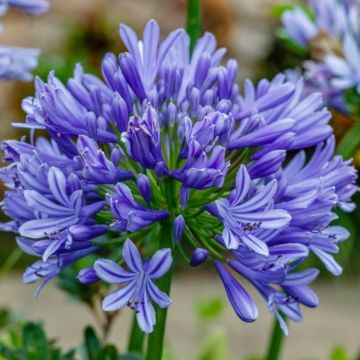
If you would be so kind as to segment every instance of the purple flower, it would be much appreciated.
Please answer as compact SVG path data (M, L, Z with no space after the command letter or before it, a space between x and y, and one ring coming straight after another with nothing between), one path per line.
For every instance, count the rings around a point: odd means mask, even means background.
M140 329L151 333L155 323L153 301L166 308L172 301L152 282L169 271L172 261L169 249L159 249L159 242L153 239L159 236L180 254L192 253L190 266L214 262L232 306L240 318L249 323L257 318L257 308L254 301L237 279L238 274L247 280L263 297L270 312L275 315L286 333L287 329L281 313L296 322L302 319L301 306L316 307L319 299L309 286L318 273L316 269L307 269L305 260L313 252L333 275L339 275L342 269L333 257L349 234L344 228L332 225L337 207L348 212L355 208L352 197L358 190L356 184L357 174L350 162L334 154L335 143L329 123L330 113L324 106L321 94L310 92L308 79L293 75L279 74L271 80L262 79L256 85L246 79L242 92L237 83L238 65L234 59L221 64L226 49L218 49L213 34L207 33L197 41L190 57L190 38L183 29L175 30L161 42L158 24L152 20L145 27L142 41L128 26L120 25L120 34L128 51L117 56L106 53L101 66L103 80L86 72L77 64L72 78L64 84L51 72L46 83L36 77L34 97L23 100L26 122L13 125L30 130L29 139L3 141L1 146L7 166L0 169L0 177L7 188L1 208L11 219L0 226L2 230L15 232L22 251L41 258L26 270L24 279L28 284L41 279L48 281L83 256L114 255L114 243L128 236L135 240L125 242L120 262L126 262L127 270L109 259L96 260L94 269L83 268L77 278L86 285L99 280L123 286L104 299L104 310L113 311L128 305L136 311ZM302 42L323 27L340 26L331 36L347 33L327 6L313 3L313 7L321 19L312 26L300 11L292 25L292 34ZM314 69L313 88L318 84L329 86L333 92L322 89L326 99L341 100L341 86L335 89L330 69L322 63ZM154 249L155 255L143 264L137 247L144 245L144 249ZM349 80L346 72L337 71L337 81ZM49 139L35 137L37 129L44 131ZM353 10L350 2L346 7L346 17ZM307 34L298 33L301 26L307 26ZM171 230L167 239L160 233ZM351 54L357 44L348 47Z
M83 193L81 189L74 192L69 196L66 187L66 179L64 175L58 168L53 167L49 169L48 178L48 184L51 194L51 199L34 190L25 190L23 194L27 205L33 210L35 219L24 222L19 229L19 233L23 236L35 239L51 236L77 223L80 219L90 217L99 211L105 205L102 201L85 206L83 204Z
M77 278L81 284L86 285L92 284L100 280L100 278L96 275L96 271L92 268L88 267L90 268L85 268L81 269L77 276Z
M135 311L138 323L140 329L147 333L151 333L156 322L156 316L152 301L156 303L163 308L169 307L172 303L170 298L156 286L153 280L157 280L169 271L173 261L170 249L162 249L156 252L147 262L143 264L138 250L134 243L128 239L124 244L122 252L123 258L129 270L126 270L111 260L103 259L97 260L94 265L97 276L104 281L111 284L122 284L124 286L105 297L102 305L104 311L113 311L128 306Z
M168 170L164 161L161 147L160 136L160 126L156 112L149 103L144 110L144 114L142 118L135 117L130 119L126 138L127 151L128 150L130 157L138 162L146 169L155 169L160 174L166 174Z
M38 59L40 51L36 49L16 48L17 47L0 46L0 80L14 80L29 81L33 78L32 74L33 70L37 67L38 63Z
M145 175L143 174L139 174L137 177L137 185L139 190L145 201L150 202L151 200L151 187L149 178Z
M220 187L223 185L226 173L230 163L225 161L225 148L220 146L216 146L208 157L204 151L198 158L188 158L183 168L178 170L174 170L172 174L175 178L182 182L185 187L197 189L205 189L211 187Z
M195 267L200 265L206 261L208 257L209 252L205 249L201 248L196 248L193 253L191 257L190 264L191 266Z
M272 181L255 193L253 187L250 177L245 166L241 165L236 178L236 187L227 199L224 198L217 200L215 204L207 208L216 216L220 218L224 225L222 236L226 248L231 249L237 249L240 244L248 247L260 254L265 255L269 254L267 246L265 242L256 236L258 229L280 229L288 225L291 219L289 213L283 210L272 209L269 205L272 202L277 190L277 184L275 180Z
M150 210L139 203L135 201L129 188L124 184L119 183L116 188L116 193L107 195L107 201L114 215L115 220L111 226L115 229L125 230L134 232L155 222L163 220L168 218L170 214L166 211L158 210Z
M37 288L33 297L37 297L46 284L59 274L66 268L74 263L81 258L95 251L97 247L88 247L88 248L67 253L52 257L48 261L39 260L28 266L26 270L23 275L23 282L26 284L32 284L42 279L42 282ZM36 255L31 248L28 247L27 242L24 242L20 239L18 239L18 245L22 250L30 255Z
M116 154L121 151L116 147L112 150L111 157L112 161L108 160L102 150L98 146L95 140L81 134L78 139L77 146L79 153L79 159L83 169L83 177L91 183L114 184L121 180L125 180L132 177L132 172L123 170L118 167L119 155Z
M174 221L174 241L175 243L179 243L182 237L184 229L186 224L185 223L184 217L182 215L178 215Z
M308 13L303 9L297 7L291 10L285 11L282 16L282 20L285 31L292 41L303 47L308 49L313 60L304 61L305 77L305 84L308 92L320 91L328 105L333 106L343 112L349 112L344 99L344 93L345 89L355 88L359 93L360 89L360 69L358 64L360 56L358 32L358 25L359 3L355 1L342 1L334 0L314 1L310 0L309 6L314 15L311 19Z

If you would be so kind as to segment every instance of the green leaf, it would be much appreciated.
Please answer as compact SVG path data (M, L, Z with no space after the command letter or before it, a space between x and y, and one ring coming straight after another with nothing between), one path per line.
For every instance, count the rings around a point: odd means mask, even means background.
M97 357L99 352L101 348L101 345L99 340L93 328L89 326L87 328L86 326L84 337L85 335L85 346L87 355L89 360L97 360Z
M345 347L341 346L336 346L332 351L330 356L330 360L350 360L350 358L348 355L348 353Z
M11 320L11 314L9 310L5 308L0 308L0 329L5 327L8 326Z
M272 7L271 6L270 15L273 17L280 18L285 11L292 10L295 8L295 5L287 4L279 4L281 5L276 5Z
M290 38L289 37L284 29L281 28L276 31L276 34L279 39L284 47L291 52L301 57L306 57L308 52L309 51L305 48L296 43Z
M352 128L351 127L348 131L343 137L337 147L337 153L343 156L344 159L347 159L353 156L360 145L360 122L357 121Z
M101 350L98 355L97 360L118 360L119 358L119 356L116 348L112 345L108 345L101 349Z
M121 360L144 360L144 356L138 353L131 352L129 353L121 354L120 359Z
M66 353L67 354L62 355L61 360L73 360L75 359L76 351L77 350L71 350Z
M28 322L30 323L25 324L23 328L23 343L26 356L26 360L43 360L47 359L48 351L48 343L44 332L41 325L36 323Z
M209 299L205 298L198 300L195 306L198 317L202 320L209 320L214 319L221 316L224 310L224 301L222 297L214 297Z

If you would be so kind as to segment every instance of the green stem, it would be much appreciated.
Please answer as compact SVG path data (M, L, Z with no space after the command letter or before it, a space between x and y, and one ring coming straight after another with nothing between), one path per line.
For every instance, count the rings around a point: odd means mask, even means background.
M344 159L347 159L353 156L360 144L360 122L357 122L345 135L341 140L337 148L337 152L338 154L343 156Z
M187 3L187 31L190 37L190 49L191 53L192 51L199 36L200 36L202 23L201 6L201 0L188 0Z
M153 332L149 335L148 339L148 343L146 360L161 360L163 352L164 344L164 339L166 323L167 313L167 309L156 306L156 324ZM172 220L167 220L163 222L162 226L160 244L160 248L170 247L171 248L173 247L172 232L173 234ZM157 284L162 291L169 295L171 286L173 265L172 268L159 280Z
M284 334L279 324L278 320L274 317L274 321L272 333L271 337L267 354L265 358L265 360L279 360L282 347L284 339ZM283 314L282 316L285 322L286 318Z
M136 314L134 314L133 319L132 325L129 342L128 345L128 351L131 352L135 352L142 353L143 349L143 345L145 337L145 335L143 331L139 328L137 321Z
M24 253L19 249L21 248L16 247L13 251L8 257L0 269L0 281L2 281L6 276L9 272L15 265L22 255Z

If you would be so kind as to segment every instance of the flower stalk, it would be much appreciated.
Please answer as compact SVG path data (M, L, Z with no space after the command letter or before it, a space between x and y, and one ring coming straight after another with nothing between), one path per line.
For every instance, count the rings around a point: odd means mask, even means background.
M190 37L190 50L192 53L193 47L194 49L195 44L201 33L202 16L201 11L201 0L188 0L187 5L187 31Z
M282 347L284 343L284 333L280 326L280 325L279 321L275 318L274 317L273 324L273 328L267 353L265 360L276 360L280 359L280 358ZM286 323L286 318L283 314L283 318Z
M167 315L167 308L161 308L158 306L156 306L156 325L153 332L148 336L148 340L146 360L157 360L162 359L163 350ZM160 242L160 248L168 247L172 247L172 237L173 229L171 221L163 221ZM172 279L173 265L171 269L158 281L158 285L168 296L170 293Z
M128 351L131 352L142 353L143 351L143 346L145 338L145 334L139 327L137 321L136 314L134 314L131 328L129 341L128 346Z

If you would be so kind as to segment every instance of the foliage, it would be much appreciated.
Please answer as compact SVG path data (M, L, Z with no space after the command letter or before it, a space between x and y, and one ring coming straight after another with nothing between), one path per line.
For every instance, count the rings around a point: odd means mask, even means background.
M10 326L7 332L0 342L0 359L13 360L75 360L75 350L71 350L65 353L63 353L61 349L57 347L55 341L48 339L41 323L27 322L22 325L17 324ZM8 319L10 315L7 310L2 310L1 312L2 322L4 316Z

